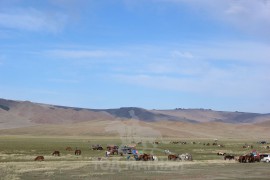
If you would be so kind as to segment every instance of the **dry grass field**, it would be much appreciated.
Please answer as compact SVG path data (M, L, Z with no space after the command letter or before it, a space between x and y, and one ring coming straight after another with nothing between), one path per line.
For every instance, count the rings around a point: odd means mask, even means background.
M107 120L94 120L87 122L70 123L58 124L38 124L27 127L4 129L0 129L0 135L15 135L50 136L54 135L59 136L119 136L127 136L150 137L172 137L185 139L189 138L198 139L196 138L215 139L225 138L228 139L249 139L254 140L269 137L269 126L250 124L235 124L215 122L197 123L188 123L172 121L147 122L136 120L115 120L111 121Z
M270 175L270 163L239 163L233 160L223 160L223 156L218 156L216 153L220 151L235 155L239 155L250 152L252 149L243 149L242 146L245 143L253 145L255 149L261 152L270 152L264 148L265 145L258 144L253 140L232 140L230 139L218 140L218 144L224 144L223 148L211 145L207 146L202 144L207 142L212 143L214 139L186 139L187 144L171 144L170 141L180 140L184 141L183 139L169 138L164 138L160 144L154 145L148 142L143 145L137 145L137 150L157 155L159 161L136 161L131 157L128 161L126 156L122 156L115 155L105 159L105 150L101 151L95 151L90 149L91 144L101 144L104 148L109 144L116 144L120 145L123 141L118 137L88 137L46 136L0 136L0 169L1 179L9 180L10 179L269 179ZM167 157L164 153L165 148L174 153L179 154L188 152L193 155L193 161L168 161ZM81 156L75 156L73 151L65 151L66 146L83 150ZM46 161L38 162L33 160L37 155L43 155ZM61 154L60 158L51 155L54 150L59 150ZM196 144L191 144L191 142L196 142Z

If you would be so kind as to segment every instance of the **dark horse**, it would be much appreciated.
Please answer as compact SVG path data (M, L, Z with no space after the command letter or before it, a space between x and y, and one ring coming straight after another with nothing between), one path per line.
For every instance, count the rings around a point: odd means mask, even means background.
M103 150L103 147L99 144L95 144L97 145L92 145L92 150Z
M81 155L81 150L75 150L75 155Z
M224 158L224 160L228 159L231 160L235 158L233 155L225 155Z
M54 156L60 156L60 152L59 151L55 151L51 154Z
M171 154L169 155L168 156L168 160L175 160L179 157L176 155Z
M44 156L38 156L33 160L38 161L44 161Z

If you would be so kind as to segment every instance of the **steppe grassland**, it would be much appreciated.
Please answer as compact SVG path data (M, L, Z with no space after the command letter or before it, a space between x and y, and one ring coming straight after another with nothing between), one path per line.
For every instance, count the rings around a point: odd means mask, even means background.
M107 145L112 144L121 145L122 141L117 137L51 137L17 136L0 136L0 162L21 161L33 161L34 157L41 155L46 156L46 160L50 161L69 160L78 160L78 159L87 161L92 158L105 157L105 151L95 151L91 150L91 145L96 144L101 144L105 149ZM164 138L160 144L156 145L148 142L148 143L141 145L137 145L137 149L147 153L151 153L156 155L161 158L167 158L163 151L167 149L176 154L187 153L192 153L194 160L211 160L220 159L221 157L216 155L217 152L221 151L235 155L240 155L246 153L248 153L253 149L241 147L246 143L254 146L254 148L260 152L269 152L264 147L265 145L257 144L255 140L220 140L216 143L226 146L224 147L212 146L213 140L211 139L196 139L198 140L190 139L191 140L182 139ZM64 149L68 146L82 150L82 156L74 156L74 151L67 151ZM56 150L60 151L61 155L60 157L54 157L50 154ZM188 144L171 144L170 141L186 141ZM119 158L119 160L125 160L125 158L116 155L115 158ZM209 147L202 144L207 143L211 143ZM195 142L197 144L191 144L191 142ZM144 142L143 137L142 140Z
M185 145L175 144L170 144L169 142L176 139L165 138L161 144L155 145L149 143L145 146L137 145L137 149L147 153L152 153L158 156L159 162L135 162L132 157L128 162L125 156L123 157L116 155L108 159L105 158L105 151L94 151L89 148L93 144L101 144L104 148L109 144L121 144L121 140L116 137L51 137L11 136L2 136L0 139L0 173L3 179L71 179L96 179L123 179L128 178L157 179L171 179L179 177L186 177L190 179L216 177L217 173L222 177L228 177L228 173L233 178L239 179L241 174L249 174L249 177L256 177L265 178L270 176L269 165L264 163L246 164L241 164L234 161L224 161L222 156L217 156L216 153L222 151L236 155L240 155L251 151L251 149L243 149L242 147L245 143L249 144L253 144L254 148L261 152L266 152L263 145L255 144L256 141L246 140L220 140L217 142L226 146L222 148L212 145L213 140L208 139L186 140L178 139L176 140L189 142ZM192 153L194 160L193 162L168 162L167 157L162 150L167 149L174 153ZM75 156L73 151L65 151L66 146L83 150L81 156ZM34 159L37 155L42 155L46 158L44 162L35 162ZM54 150L58 150L62 153L60 157L55 157L51 155ZM206 147L202 144L209 142L211 145ZM251 175L247 168L254 170ZM255 173L254 169L258 170L259 174ZM190 144L193 140L197 144ZM102 160L98 161L99 156Z

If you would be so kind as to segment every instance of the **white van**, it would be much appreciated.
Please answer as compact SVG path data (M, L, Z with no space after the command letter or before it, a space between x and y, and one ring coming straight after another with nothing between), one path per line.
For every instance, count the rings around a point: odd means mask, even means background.
M261 160L261 162L265 162L269 163L270 161L270 154L260 154Z

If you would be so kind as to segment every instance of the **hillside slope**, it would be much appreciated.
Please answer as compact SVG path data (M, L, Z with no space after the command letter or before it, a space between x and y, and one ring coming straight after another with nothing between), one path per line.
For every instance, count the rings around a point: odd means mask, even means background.
M164 110L147 110L142 108L126 107L115 109L90 109L43 104L26 101L17 101L0 99L0 134L39 134L72 135L103 134L110 135L105 129L111 126L111 123L118 122L127 123L129 127L135 127L139 124L138 129L145 129L142 127L150 127L167 136L200 137L231 135L244 136L257 135L251 132L256 132L260 135L265 133L269 133L268 129L270 120L270 114L264 114L240 112L229 112L200 109L186 109ZM141 131L140 133L145 133Z

